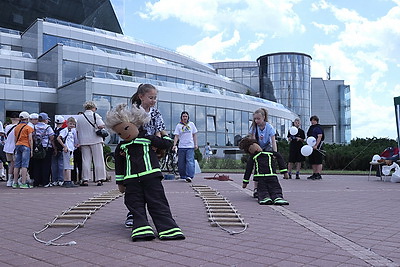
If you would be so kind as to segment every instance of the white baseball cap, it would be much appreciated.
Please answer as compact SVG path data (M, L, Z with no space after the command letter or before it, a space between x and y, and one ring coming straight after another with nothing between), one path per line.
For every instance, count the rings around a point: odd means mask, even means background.
M56 115L55 118L55 123L60 124L64 123L65 120L63 116L59 115Z
M29 116L30 119L38 119L39 118L39 114L37 113L31 113Z
M20 113L19 116L20 119L28 119L29 117L29 113L25 111L24 111Z

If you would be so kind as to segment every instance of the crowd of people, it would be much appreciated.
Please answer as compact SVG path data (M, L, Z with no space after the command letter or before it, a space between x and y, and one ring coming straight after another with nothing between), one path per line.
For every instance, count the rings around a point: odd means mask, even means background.
M96 112L96 105L92 100L84 103L85 112L66 118L57 114L53 126L47 113L29 113L25 111L12 113L10 117L11 122L4 127L0 122L1 145L0 149L1 161L0 178L7 180L6 187L25 189L36 187L43 187L62 186L67 188L76 187L77 185L86 186L92 177L92 162L94 166L93 180L97 182L100 187L106 179L106 173L103 155L103 138L95 132L106 127L101 117ZM9 170L7 178L5 169ZM91 126L94 121L95 127Z

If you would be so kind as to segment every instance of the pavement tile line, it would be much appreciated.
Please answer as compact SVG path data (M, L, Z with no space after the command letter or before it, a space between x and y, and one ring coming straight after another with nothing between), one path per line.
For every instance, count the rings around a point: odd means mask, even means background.
M247 229L248 225L243 219L228 199L224 197L217 191L208 186L204 185L192 185L191 187L197 192L196 196L202 198L206 208L208 216L208 220L211 222L211 226L217 226L231 235L243 233ZM239 231L235 231L225 228L227 227L243 227L243 229Z
M268 206L271 208L280 213L284 216L298 224L304 227L339 247L354 256L360 259L373 266L400 266L400 265L374 252L369 249L362 246L319 225L304 217L285 208L281 206ZM252 196L252 191L243 188L235 182L228 182L232 186L241 189L241 191L246 193L247 195Z
M51 222L45 224L45 227L39 231L32 233L35 240L46 245L63 246L71 245L75 245L77 241L72 241L64 243L58 243L54 242L65 236L73 232L79 228L83 227L86 222L95 212L105 205L118 198L124 195L117 190L111 190L104 193L77 204L75 206L71 207L64 211L59 215L55 216ZM42 233L49 228L53 227L72 228L71 230L65 232L61 232L61 234L53 239L46 241L39 239L38 235Z

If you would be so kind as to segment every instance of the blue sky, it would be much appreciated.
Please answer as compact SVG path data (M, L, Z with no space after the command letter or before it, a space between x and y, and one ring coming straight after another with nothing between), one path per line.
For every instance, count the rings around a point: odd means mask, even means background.
M312 77L326 77L326 71L331 65L331 80L343 80L351 86L352 108L352 138L379 137L388 137L393 139L397 138L393 98L400 95L400 26L400 0L251 0L111 0L125 35L185 54L203 62L238 60L255 60L261 55L277 52L297 52L309 54L313 58L311 67Z

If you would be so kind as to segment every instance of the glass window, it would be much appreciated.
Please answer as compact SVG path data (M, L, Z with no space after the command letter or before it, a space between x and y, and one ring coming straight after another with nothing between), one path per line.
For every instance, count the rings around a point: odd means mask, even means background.
M128 104L128 98L122 97L113 97L115 96L111 97L111 108L112 108L119 104Z
M206 145L206 134L203 132L198 132L197 134L198 146L202 146Z
M189 113L189 117L192 122L196 123L196 117L195 106L193 105L185 105L185 111Z
M184 79L176 78L176 83L183 84L185 84L185 80Z
M249 113L244 111L241 112L242 116L242 134L243 136L248 134L249 130ZM251 125L251 120L250 123Z
M216 146L218 145L216 141L216 133L214 132L207 132L207 142L209 142L211 146Z
M207 115L207 131L210 132L215 132L216 128L215 116L213 116Z
M225 138L226 138L224 133L217 133L217 144L220 146L224 146L226 145L226 141Z
M51 48L56 44L57 44L57 37L55 36L44 34L43 37L43 53L47 51Z
M225 114L225 109L222 109L218 108L216 114L216 128L217 132L221 132L225 133L226 131L225 123L226 119Z
M97 107L97 113L104 119L106 118L106 114L111 108L111 96L93 95L93 99L92 100L96 103Z
M172 114L171 119L173 123L173 131L175 128L176 124L180 122L180 116L182 111L184 111L184 106L185 105L181 104L172 103Z
M234 116L233 110L228 110L227 108L226 113L226 132L228 133L232 133L233 135L234 129L234 125L235 123L234 118L233 114Z
M226 134L226 146L233 146L234 144L234 134Z
M205 107L203 106L196 106L196 126L199 132L200 131L206 131L206 122Z
M235 110L234 113L234 131L235 135L241 135L241 112L237 110Z
M158 108L160 112L162 115L166 128L167 131L172 132L174 129L175 125L172 125L172 122L176 120L172 120L171 115L171 103L165 102L158 102Z

